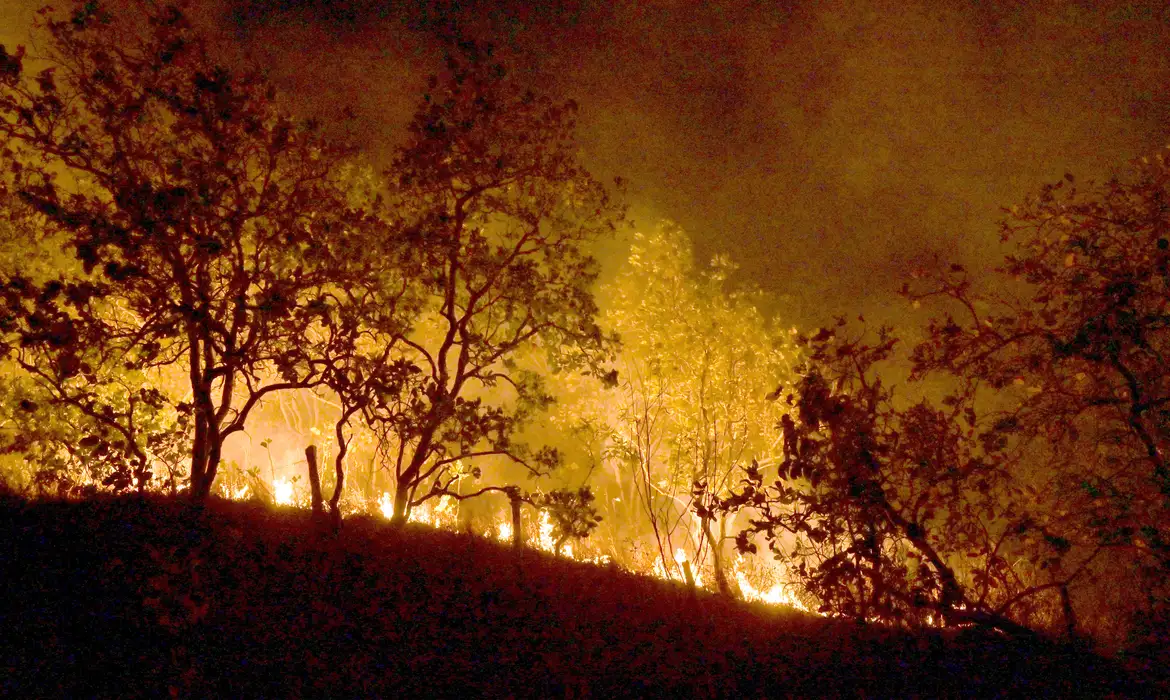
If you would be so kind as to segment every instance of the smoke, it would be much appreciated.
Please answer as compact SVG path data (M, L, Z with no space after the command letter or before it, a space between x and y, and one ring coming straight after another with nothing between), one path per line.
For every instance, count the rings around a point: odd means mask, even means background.
M895 322L904 310L892 292L910 269L936 255L977 268L996 262L998 210L1066 172L1099 179L1170 140L1170 12L1160 0L1026 3L904 2L584 2L441 2L201 0L193 3L199 19L217 29L224 51L264 67L297 109L334 122L348 107L357 118L340 128L383 160L392 151L430 73L441 61L440 37L457 34L494 42L501 57L535 87L580 101L582 157L598 175L627 177L636 222L648 225L661 216L679 222L695 240L697 256L727 253L741 265L743 277L775 295L774 312L804 326L856 311ZM0 41L15 43L12 33L28 24L40 0L21 0L0 6Z
M1155 0L1143 3L731 3L727 2L527 3L498 3L237 3L229 16L242 43L265 56L292 87L322 104L350 103L369 124L367 134L382 143L409 115L417 73L438 60L435 37L456 32L495 42L506 60L535 85L580 100L583 159L601 175L627 177L638 217L677 220L696 239L698 256L727 252L742 266L744 278L776 295L775 312L800 323L823 322L834 314L859 311L896 321L892 291L912 267L936 254L977 267L994 263L998 210L1067 171L1098 178L1165 143L1170 112L1170 11Z

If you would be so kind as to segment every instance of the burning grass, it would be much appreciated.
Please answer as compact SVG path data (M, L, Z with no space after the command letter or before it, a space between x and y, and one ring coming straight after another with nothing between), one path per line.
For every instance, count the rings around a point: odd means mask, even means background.
M974 633L912 635L723 599L670 582L512 548L493 540L409 524L395 529L376 516L351 516L339 534L320 529L304 511L216 499L201 508L170 499L114 498L80 502L5 502L0 508L1 621L7 631L0 643L0 694L14 696L317 696L501 696L628 695L718 696L857 695L902 696L993 695L1007 691L1035 696L1102 694L1141 695L1143 688L1105 660L1063 648Z

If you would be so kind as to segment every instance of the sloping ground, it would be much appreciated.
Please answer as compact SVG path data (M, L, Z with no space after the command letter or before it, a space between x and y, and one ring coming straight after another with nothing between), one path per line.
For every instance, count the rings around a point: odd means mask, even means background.
M559 560L532 551L519 554L490 540L408 526L401 531L373 519L350 518L339 535L319 532L304 511L272 511L256 504L213 502L201 509L171 500L126 498L75 503L2 501L0 510L0 694L12 696L225 697L343 696L444 697L513 696L568 697L987 696L1155 696L1154 690L1098 657L1048 645L1026 644L990 634L908 635L785 611L749 606L612 569Z

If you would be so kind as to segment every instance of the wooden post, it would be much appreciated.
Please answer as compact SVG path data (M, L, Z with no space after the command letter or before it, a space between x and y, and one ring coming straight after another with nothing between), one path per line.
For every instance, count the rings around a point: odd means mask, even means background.
M512 518L513 537L512 540L513 546L518 549L524 547L524 531L522 526L521 511L521 501L518 493L513 492L509 494Z
M684 575L686 583L689 588L695 588L695 581L690 563L688 559L683 559L681 565Z
M308 464L309 480L311 491L312 512L315 516L323 514L323 501L319 474L317 462L317 453L315 445L309 445L305 450L306 459Z

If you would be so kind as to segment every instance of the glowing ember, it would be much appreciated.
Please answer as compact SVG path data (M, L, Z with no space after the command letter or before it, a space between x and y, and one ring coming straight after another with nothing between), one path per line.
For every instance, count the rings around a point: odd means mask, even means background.
M274 499L277 504L284 505L291 505L293 502L293 486L291 482L282 477L277 479L273 483L273 489Z

